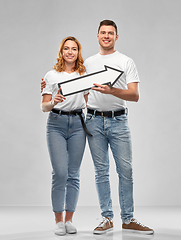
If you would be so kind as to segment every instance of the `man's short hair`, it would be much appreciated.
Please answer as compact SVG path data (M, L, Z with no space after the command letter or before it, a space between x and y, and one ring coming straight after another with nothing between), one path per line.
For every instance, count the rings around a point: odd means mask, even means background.
M117 34L117 27L116 23L111 20L104 20L100 22L98 29L98 34L101 27L102 26L113 26L114 27L116 31L116 36Z

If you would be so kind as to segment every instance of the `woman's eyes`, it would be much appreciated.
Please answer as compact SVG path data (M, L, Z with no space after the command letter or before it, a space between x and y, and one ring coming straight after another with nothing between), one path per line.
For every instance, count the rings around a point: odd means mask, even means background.
M72 49L73 51L77 51L77 49L75 48ZM69 48L64 48L64 50L69 50Z

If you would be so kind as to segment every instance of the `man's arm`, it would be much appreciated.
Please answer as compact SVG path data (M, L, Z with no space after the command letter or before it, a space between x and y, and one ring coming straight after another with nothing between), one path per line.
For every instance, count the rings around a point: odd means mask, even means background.
M41 94L43 90L46 86L46 83L42 77L41 88Z
M127 101L133 101L138 102L139 98L139 87L138 82L132 82L134 83L130 83L126 86L129 88L125 90L121 89L112 87L111 89L108 85L93 84L97 87L90 88L96 91L100 92L104 94L110 94L117 97Z

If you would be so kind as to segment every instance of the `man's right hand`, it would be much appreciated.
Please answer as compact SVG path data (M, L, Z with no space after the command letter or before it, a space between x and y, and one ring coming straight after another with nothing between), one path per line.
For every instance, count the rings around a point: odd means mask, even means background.
M46 86L46 83L42 77L41 88L41 94L43 90Z

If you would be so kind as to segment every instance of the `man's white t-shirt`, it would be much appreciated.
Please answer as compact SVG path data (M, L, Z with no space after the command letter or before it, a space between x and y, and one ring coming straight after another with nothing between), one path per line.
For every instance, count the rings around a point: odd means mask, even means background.
M44 78L45 82L46 82L46 86L43 90L42 95L47 94L51 94L52 96L52 98L53 100L58 91L58 83L64 82L64 81L79 77L81 76L76 72L70 73L70 74L66 72L58 72L54 70L49 70L51 71L47 72ZM67 99L62 102L57 104L54 108L59 109L65 111L70 111L79 109L83 109L86 107L86 103L84 97L85 92L79 92L81 93L74 94L66 97L66 98Z
M140 82L137 70L134 61L130 58L123 54L117 51L113 53L108 55L102 55L99 53L90 57L85 61L85 65L87 74L88 74L102 70L105 70L104 64L105 65L115 68L124 72L114 85L113 87L123 89L127 89L127 84L134 82ZM102 111L114 111L122 109L127 107L126 105L126 101L114 96L110 94L103 94L99 92L90 89L89 93L87 107L95 110Z

